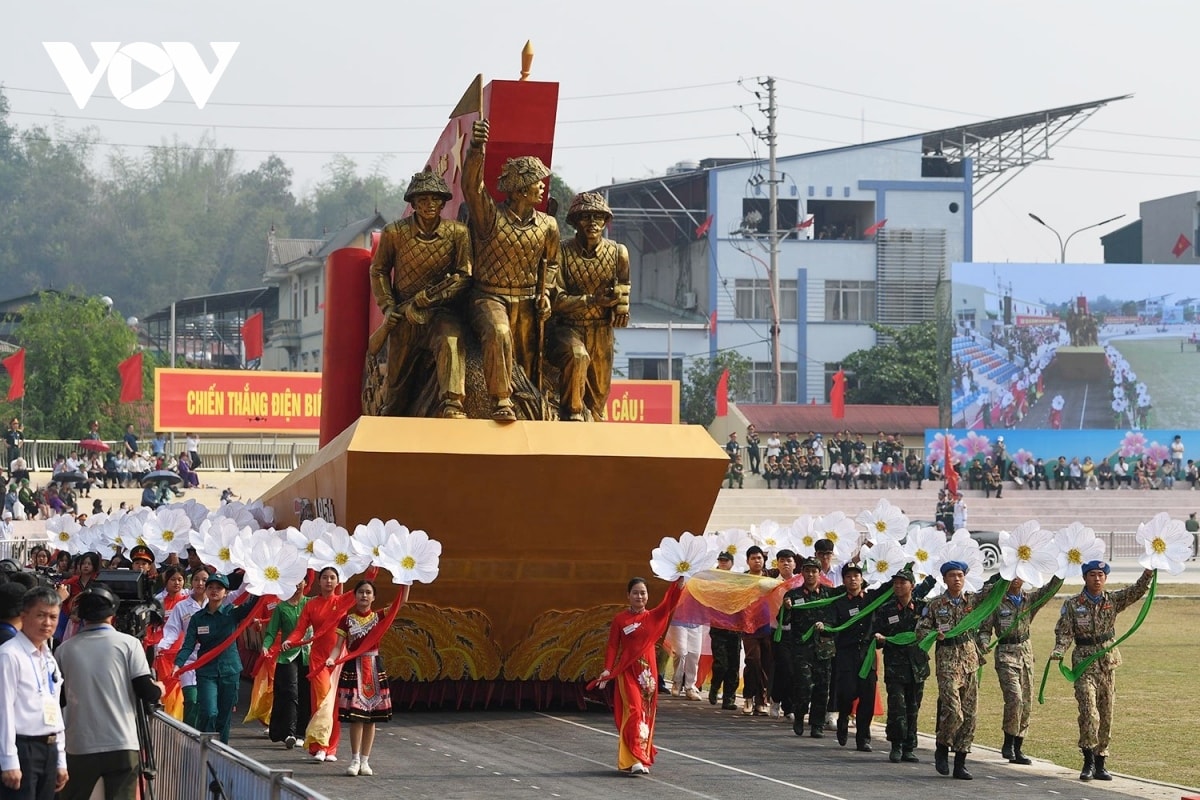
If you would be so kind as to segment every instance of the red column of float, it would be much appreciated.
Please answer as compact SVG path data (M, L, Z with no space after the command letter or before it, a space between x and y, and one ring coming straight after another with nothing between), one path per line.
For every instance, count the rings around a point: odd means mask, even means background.
M370 251L359 248L344 248L334 252L328 257L325 267L325 307L323 341L322 390L320 441L322 447L337 436L361 416L361 383L369 333L368 322L372 301L369 281Z

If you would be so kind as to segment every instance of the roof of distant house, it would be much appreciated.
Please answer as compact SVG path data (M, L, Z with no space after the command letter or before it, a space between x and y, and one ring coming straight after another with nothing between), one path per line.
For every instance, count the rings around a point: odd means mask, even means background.
M737 408L757 430L760 435L775 431L783 433L812 431L825 433L846 430L866 436L881 431L909 436L923 435L925 430L938 427L939 419L938 406L845 405L845 418L834 420L831 405L793 404L770 405L738 403Z

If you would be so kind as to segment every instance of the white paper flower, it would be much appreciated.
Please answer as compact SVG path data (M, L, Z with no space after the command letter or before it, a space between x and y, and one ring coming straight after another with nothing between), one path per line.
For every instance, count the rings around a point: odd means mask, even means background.
M728 552L733 556L732 571L743 572L747 569L746 552L755 543L747 531L740 529L730 529L719 532L717 539L718 548L717 553Z
M397 522L395 526L400 530L390 535L381 548L379 556L380 566L392 573L392 583L410 585L415 581L423 583L432 583L439 575L439 562L442 549L441 543L428 537L427 533L421 530L410 531ZM390 519L389 524L397 521Z
M139 507L119 519L119 532L113 542L114 550L118 545L126 550L138 545L149 546L145 536L145 523L154 512L149 507Z
M890 581L896 572L903 568L907 561L907 556L899 544L890 540L884 540L872 546L863 546L860 551L860 557L863 568L863 575L868 585L874 587Z
M245 567L245 579L250 593L258 596L269 595L288 597L294 592L297 584L306 577L307 561L294 546L275 536L257 537L250 547Z
M943 551L939 560L939 569L938 574L939 584L943 585L940 576L940 565L948 561L958 561L968 564L968 569L965 580L964 592L976 592L981 589L985 580L982 555L979 544L970 535L969 531L965 528L960 528L954 534Z
M210 510L204 505L193 499L188 499L187 501L178 503L172 503L164 507L170 509L183 511L187 516L190 522L190 531L197 531L202 523L209 518Z
M394 519L385 522L377 518L373 518L365 525L360 524L356 526L352 540L355 551L377 566L382 546L393 536L400 534L402 529L406 534L408 530Z
M814 525L814 517L806 514L799 517L791 524L791 536L795 551L799 557L809 557L814 555L816 542L819 537L815 532Z
M369 562L369 558L365 558L356 551L351 536L344 528L335 525L328 529L323 537L313 544L313 556L309 562L309 566L318 572L327 567L332 567L337 570L340 582L344 583L352 576L363 571Z
M945 533L931 526L926 526L909 532L903 545L903 549L908 561L912 562L915 575L921 579L931 574L936 574L941 554L947 545Z
M867 539L876 543L883 541L899 542L906 534L909 523L909 519L898 507L894 506L885 498L881 498L874 510L863 510L857 517L857 522L866 529Z
M275 512L273 507L265 505L261 500L255 500L245 507L246 512L250 514L258 523L262 527L268 527L273 526L275 519Z
M320 540L335 526L327 521L320 518L302 521L299 528L290 527L286 529L287 540L302 553L307 560L311 560L314 553L315 543Z
M659 546L653 550L650 562L651 569L656 576L668 581L676 580L681 576L690 577L698 572L712 568L715 554L710 551L709 544L704 537L685 532L677 539L666 537L662 539Z
M235 561L235 550L239 545L243 532L249 537L250 527L239 528L233 519L226 517L214 517L204 521L199 531L199 542L193 544L202 563L214 567L218 573L226 574L235 570L239 566Z
M856 547L859 536L854 521L850 519L841 511L834 511L815 520L813 524L813 532L819 539L823 538L828 539L834 544L834 560L838 563L843 563L848 560Z
M1054 533L1054 541L1058 550L1057 557L1058 567L1055 573L1059 578L1066 578L1069 572L1072 577L1078 577L1081 566L1089 561L1103 559L1105 551L1105 543L1097 537L1093 530L1076 521Z
M56 549L63 550L75 555L89 551L93 546L94 537L92 529L80 526L70 514L63 514L51 518L47 521L45 526L50 546Z
M1058 567L1053 533L1041 529L1037 521L1032 520L1019 524L1011 533L1002 531L999 536L1001 556L1000 574L1003 579L1012 581L1015 577L1033 588L1040 588L1054 575Z
M122 551L126 548L121 537L121 519L111 518L99 521L94 525L89 526L91 538L90 545L93 550L114 553Z
M248 509L246 505L238 500L223 505L210 512L209 519L226 518L233 520L239 529L246 528L253 530L260 528L261 524Z
M1172 575L1181 573L1184 569L1184 564L1192 555L1192 534L1186 532L1184 525L1181 521L1171 519L1168 513L1162 511L1148 522L1140 524L1135 539L1144 546L1145 552L1139 556L1139 564L1146 569L1166 569Z
M163 560L172 554L184 554L190 541L191 523L189 517L182 509L174 509L163 507L148 516L143 526L143 538L150 547L159 561Z

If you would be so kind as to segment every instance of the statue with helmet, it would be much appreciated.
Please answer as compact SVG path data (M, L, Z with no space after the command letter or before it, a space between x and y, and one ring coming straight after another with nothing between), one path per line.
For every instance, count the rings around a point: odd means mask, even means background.
M548 335L547 360L558 369L559 418L568 421L603 421L611 383L614 343L614 328L627 327L629 320L630 284L630 265L627 247L604 238L604 232L613 215L603 195L596 192L583 192L574 197L566 219L576 230L575 236L562 244L559 278L553 292L551 328Z
M453 303L471 283L472 253L468 229L463 223L441 218L442 210L453 195L442 177L426 170L413 176L404 195L414 213L385 226L369 270L372 294L385 319L369 340L363 392L363 410L365 414L384 416L425 416L416 406L427 383L437 383L432 413L443 418L465 418L466 351L463 323Z

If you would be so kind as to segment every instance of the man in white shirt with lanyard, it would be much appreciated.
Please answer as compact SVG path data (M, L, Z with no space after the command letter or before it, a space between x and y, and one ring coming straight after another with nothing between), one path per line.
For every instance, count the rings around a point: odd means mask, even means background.
M0 755L0 800L50 800L66 785L68 778L63 720L60 708L62 677L48 644L56 628L62 602L54 589L37 587L26 593L23 599L21 616L22 630L0 648Z

